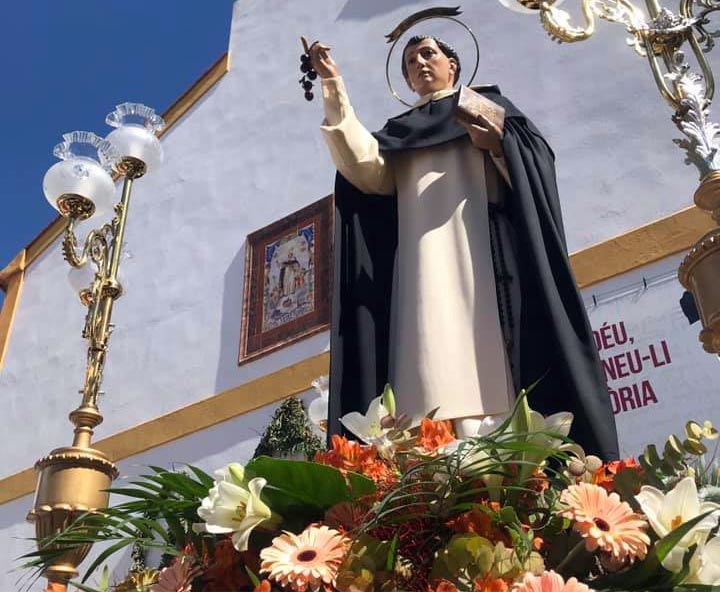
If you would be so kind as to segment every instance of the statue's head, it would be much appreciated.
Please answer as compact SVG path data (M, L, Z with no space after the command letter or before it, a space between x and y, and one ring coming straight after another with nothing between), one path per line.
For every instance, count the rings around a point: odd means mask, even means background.
M402 63L402 72L409 87L420 96L433 92L446 89L452 89L459 78L461 69L459 57L452 47L437 37L418 35L411 38L403 50Z

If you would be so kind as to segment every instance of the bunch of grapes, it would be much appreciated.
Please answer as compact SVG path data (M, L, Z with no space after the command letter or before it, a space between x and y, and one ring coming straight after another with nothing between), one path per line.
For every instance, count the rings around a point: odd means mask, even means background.
M307 53L303 53L300 57L301 64L300 69L303 75L299 82L305 91L304 96L307 101L312 101L314 97L314 93L312 91L313 85L312 81L317 78L317 73L313 68L311 62L310 57Z

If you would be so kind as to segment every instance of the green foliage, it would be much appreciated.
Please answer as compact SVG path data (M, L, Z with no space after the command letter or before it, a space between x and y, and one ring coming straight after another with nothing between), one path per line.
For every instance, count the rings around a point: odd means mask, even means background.
M263 490L263 497L272 509L290 521L306 524L308 520L321 518L325 510L340 502L352 500L375 492L375 486L372 480L364 476L349 471L345 477L338 469L324 465L303 461L296 461L262 456L252 460L245 468L246 478L263 477L268 483Z
M444 548L437 553L430 575L431 580L439 578L455 582L470 582L478 577L482 577L489 572L495 561L495 546L487 539L474 534L461 534L453 536Z
M692 421L686 424L685 428L686 438L682 440L674 435L669 436L660 455L655 445L648 445L643 453L638 459L645 472L644 479L652 485L663 488L666 480L683 476L687 472L688 458L700 457L708 451L702 440L713 440L718 438L719 433L708 420L702 426L696 422Z
M393 573L397 558L396 553L397 540L389 541L380 541L366 534L362 534L356 537L344 561L336 587L340 592L367 590L396 590L391 586L393 579Z
M86 568L82 583L86 582L93 572L111 556L133 544L143 550L154 548L166 553L177 554L189 541L199 552L201 547L200 536L192 532L192 524L201 521L197 514L200 502L213 484L213 478L194 466L187 466L187 472L172 472L159 467L151 466L151 473L140 475L123 487L111 488L109 492L129 499L99 512L84 513L65 530L38 542L39 550L26 554L22 558L27 560L23 567L42 570L58 557L58 551L52 548L60 545L65 550L87 543L109 543L108 547Z
M380 501L365 528L404 522L409 519L428 518L443 524L451 515L473 508L479 497L487 497L498 501L503 506L523 508L523 497L537 498L537 492L532 486L536 478L531 476L537 464L521 460L522 455L526 453L552 460L559 466L567 457L566 453L527 440L526 434L506 433L496 433L461 442L453 453L423 460L405 472L398 486ZM557 481L565 478L552 468L546 468L546 472ZM536 508L537 514L551 515L547 509ZM530 470L522 471L524 465L529 465Z
M262 436L260 442L255 450L254 457L263 456L280 456L285 455L290 456L302 454L308 459L313 459L316 452L324 449L323 443L313 431L308 421L302 402L294 396L285 400L277 410Z

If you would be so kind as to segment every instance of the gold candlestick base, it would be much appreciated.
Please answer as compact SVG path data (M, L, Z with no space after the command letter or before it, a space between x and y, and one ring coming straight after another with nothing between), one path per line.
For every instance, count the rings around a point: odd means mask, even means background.
M687 255L680 266L678 274L681 284L692 293L702 321L703 327L699 337L705 351L716 354L720 353L720 228L716 228L705 234Z
M105 490L109 488L113 479L119 474L116 466L100 451L90 448L71 446L56 449L36 463L35 467L39 474L36 496L33 509L27 515L28 520L35 523L36 536L40 539L54 535L68 526L85 512L98 510L107 507L109 495ZM43 574L50 582L66 583L78 575L77 567L91 549L89 544L68 551L55 559ZM51 547L60 550L61 545Z
M714 220L720 224L720 171L714 171L703 179L700 185L694 195L694 201L698 208L711 213Z

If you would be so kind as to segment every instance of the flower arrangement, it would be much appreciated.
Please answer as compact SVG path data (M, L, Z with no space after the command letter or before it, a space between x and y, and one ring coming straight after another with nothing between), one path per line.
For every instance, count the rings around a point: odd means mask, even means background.
M194 466L177 473L157 467L113 492L128 499L99 514L87 514L61 533L40 543L47 550L28 555L26 565L40 569L62 548L90 541L110 544L85 571L85 580L73 584L81 591L98 592L85 582L110 556L131 544L142 549L159 549L165 554L157 569L136 570L123 581L110 587L106 575L100 589L124 592L390 592L586 592L590 590L647 590L708 589L720 585L719 475L712 462L707 467L705 442L719 437L711 424L688 423L684 440L671 435L661 453L651 445L639 459L606 462L587 454L568 437L573 416L563 412L546 418L529 408L525 391L519 395L512 415L489 434L459 441L454 436L451 422L435 420L433 411L416 426L396 414L394 395L389 387L370 406L366 414L352 413L341 419L356 441L334 434L329 449L318 451L310 462L259 456L243 466L234 462L210 476Z

